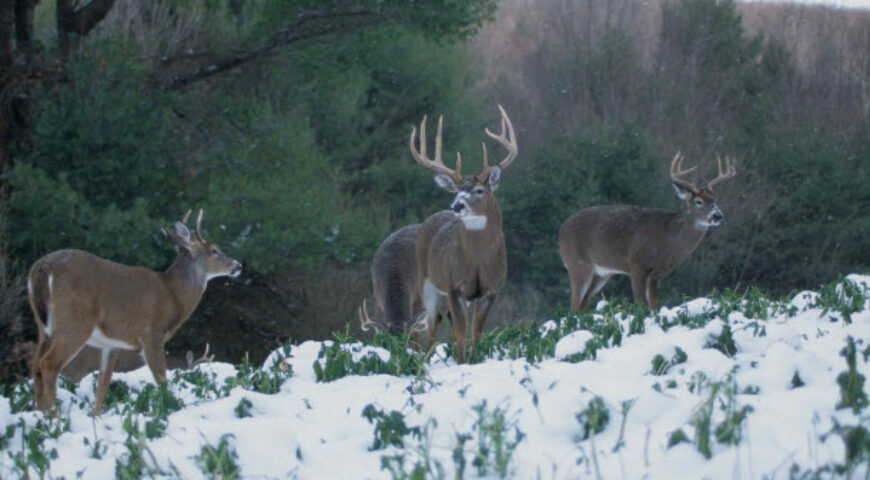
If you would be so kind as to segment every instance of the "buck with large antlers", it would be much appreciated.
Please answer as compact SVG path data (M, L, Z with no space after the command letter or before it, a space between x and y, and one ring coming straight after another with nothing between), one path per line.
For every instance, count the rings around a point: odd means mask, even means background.
M383 320L374 320L370 318L364 301L358 312L362 330L367 331L371 326L377 330L386 330L393 334L398 333L409 327L412 332L418 332L426 328L425 318L412 324L415 314L422 313L423 308L421 299L416 288L417 274L417 264L415 252L415 244L420 224L413 224L392 233L378 248L373 258L371 269L373 290L376 301L384 315Z
M478 340L490 309L506 278L507 264L500 206L494 195L503 170L517 158L518 150L514 129L504 109L499 105L501 116L501 132L497 135L485 128L485 133L503 146L508 153L497 166L489 166L485 143L483 147L483 170L477 175L463 177L461 173L461 156L457 153L456 169L446 167L441 159L442 141L442 118L439 118L434 159L428 159L426 152L426 118L421 122L419 150L416 145L416 127L412 131L410 141L411 154L420 165L437 172L434 178L437 185L447 191L456 194L449 211L436 214L428 218L420 228L416 243L418 290L423 300L428 322L428 342L433 341L437 320L436 308L439 296L446 296L451 324L457 344L457 361L463 363L469 318L472 328L472 344Z
M224 254L216 244L203 240L200 229L202 214L200 209L196 225L196 234L192 235L185 223L191 212L169 230L163 230L179 252L172 265L164 272L115 263L83 251L69 249L52 252L34 263L28 275L28 297L38 329L39 341L31 369L37 406L41 410L51 410L55 403L58 375L64 365L86 345L101 349L100 371L93 415L98 415L118 357L118 349L141 352L157 384L162 383L167 375L164 345L189 317L199 302L210 279L221 276L237 277L241 272L241 264Z
M678 152L671 163L670 180L682 202L677 211L622 205L598 206L579 210L561 225L558 238L561 257L569 273L571 289L571 310L588 310L591 298L600 291L614 274L630 275L634 301L646 304L654 310L658 308L658 293L661 280L669 276L693 251L703 239L708 229L720 225L724 219L712 190L715 185L736 175L736 168L730 158L726 158L725 168L718 159L719 175L710 182L690 183L680 178L698 168L682 169L682 155Z

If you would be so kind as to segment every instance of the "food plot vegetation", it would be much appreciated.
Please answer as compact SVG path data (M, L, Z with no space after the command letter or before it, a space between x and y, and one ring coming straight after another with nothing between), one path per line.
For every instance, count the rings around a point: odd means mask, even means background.
M450 344L438 344L428 356L407 349L405 339L379 334L369 343L338 334L334 340L281 346L262 365L211 363L172 373L165 385L154 386L147 368L115 376L100 419L90 417L96 377L88 376L77 386L63 380L59 393L59 415L53 419L31 410L32 390L29 382L16 385L0 398L0 478L381 478L392 479L467 478L682 478L690 471L693 478L825 478L837 475L865 478L870 472L870 414L865 379L870 371L870 276L851 275L826 286L776 301L757 291L718 293L654 313L641 306L601 302L592 313L566 314L541 324L518 325L485 333L466 363L458 366Z

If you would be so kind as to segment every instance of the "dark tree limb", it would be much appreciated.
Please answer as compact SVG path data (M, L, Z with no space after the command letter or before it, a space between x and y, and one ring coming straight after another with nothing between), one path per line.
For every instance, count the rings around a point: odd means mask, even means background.
M274 34L269 41L258 47L200 68L193 73L174 77L171 82L166 88L169 89L182 87L227 71L268 55L280 48L292 43L336 33L339 27L333 25L318 30L304 31L304 26L317 20L344 18L378 17L378 13L372 10L361 8L351 10L343 11L312 10L301 13L295 21L287 24Z

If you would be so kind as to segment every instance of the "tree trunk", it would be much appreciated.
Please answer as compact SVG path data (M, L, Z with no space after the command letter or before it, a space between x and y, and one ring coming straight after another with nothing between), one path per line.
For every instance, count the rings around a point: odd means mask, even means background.
M33 43L34 37L33 23L34 19L34 10L38 0L15 0L14 15L15 13L15 36L18 50L25 55L25 60L28 65L33 63L34 58L35 48Z

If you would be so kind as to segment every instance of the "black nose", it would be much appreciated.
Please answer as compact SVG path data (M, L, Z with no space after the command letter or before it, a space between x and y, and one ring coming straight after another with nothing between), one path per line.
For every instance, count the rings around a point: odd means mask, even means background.
M465 207L465 205L464 204L460 202L457 202L452 205L452 210L457 213L461 212Z
M719 222L723 221L724 219L723 215L720 213L714 213L711 218L712 221Z

